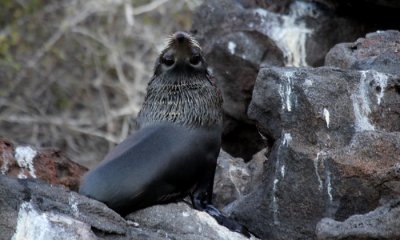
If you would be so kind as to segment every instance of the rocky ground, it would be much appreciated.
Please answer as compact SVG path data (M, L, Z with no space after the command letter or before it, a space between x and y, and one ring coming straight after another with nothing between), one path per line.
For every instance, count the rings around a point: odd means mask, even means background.
M84 240L97 239L184 239L192 240L219 239L233 240L248 239L242 235L231 231L220 225L208 214L193 209L188 201L156 206L141 210L131 214L124 219L104 204L81 195L76 192L76 184L87 169L58 154L56 150L39 149L29 146L13 146L10 142L3 140L0 143L0 162L2 174L0 178L0 230L1 234L0 239L13 239L20 240L33 239L37 240L60 239L80 239ZM259 179L264 159L261 153L251 164L244 164L241 159L234 159L222 151L217 172L216 189L226 193L216 198L219 205L226 205L246 194ZM226 192L224 188L231 188L232 192Z
M400 10L400 4L387 1L361 1L351 4L334 0L304 1L261 1L243 0L234 2L211 0L200 6L194 14L192 29L202 44L210 66L217 79L224 98L225 119L224 148L231 154L221 151L215 181L215 204L226 213L246 226L259 239L314 239L325 240L348 239L400 239L400 74L400 21L392 15ZM125 220L101 203L79 195L75 191L77 182L86 169L69 161L60 151L15 145L4 139L0 146L0 159L1 173L10 176L0 176L0 220L0 232L5 234L3 239L64 239L117 239L246 239L241 235L227 231L206 214L193 210L185 202L152 207L132 214Z

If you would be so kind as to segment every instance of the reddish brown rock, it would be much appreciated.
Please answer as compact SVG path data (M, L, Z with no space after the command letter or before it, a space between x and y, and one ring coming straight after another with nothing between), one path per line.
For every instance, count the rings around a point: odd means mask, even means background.
M49 148L36 149L36 148L29 146L14 146L11 141L4 139L0 139L0 173L6 175L21 178L35 178L40 179L54 185L62 185L72 190L76 190L78 189L81 176L89 169L76 163L67 158L60 150Z

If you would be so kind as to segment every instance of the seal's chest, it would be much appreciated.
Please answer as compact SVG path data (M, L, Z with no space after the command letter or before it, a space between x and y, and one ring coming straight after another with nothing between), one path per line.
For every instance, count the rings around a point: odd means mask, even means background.
M139 117L140 126L148 125L152 122L172 122L191 127L199 126L208 126L219 125L222 120L222 115L221 102L216 88L210 84L203 82L198 82L174 84L163 84L153 82L155 83L148 86L148 92Z

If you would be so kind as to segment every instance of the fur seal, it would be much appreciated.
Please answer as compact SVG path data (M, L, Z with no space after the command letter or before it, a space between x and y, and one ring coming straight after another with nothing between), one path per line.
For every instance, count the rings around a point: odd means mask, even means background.
M101 164L86 174L80 186L80 193L103 202L122 215L153 205L172 202L180 200L189 195L194 208L208 212L212 216L221 224L234 231L250 236L246 228L225 216L212 205L212 197L214 177L217 159L221 144L222 120L222 98L209 72L200 47L197 41L187 33L178 32L170 36L167 46L161 53L156 62L153 76L148 85L144 102L137 119L139 130L114 148L105 158Z

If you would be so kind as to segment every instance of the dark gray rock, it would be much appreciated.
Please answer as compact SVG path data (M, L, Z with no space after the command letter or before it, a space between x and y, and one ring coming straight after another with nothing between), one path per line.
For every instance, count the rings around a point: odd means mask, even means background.
M216 73L223 75L225 71L232 74L241 60L258 68L261 63L276 66L286 65L291 66L319 66L323 64L324 58L329 49L337 43L357 38L361 34L366 33L366 26L350 19L335 15L334 9L329 8L322 3L317 4L312 1L308 2L302 1L272 1L266 2L246 0L232 2L227 0L219 1L214 0L206 2L198 8L194 16L192 29L204 47L206 55ZM234 79L239 76L232 75ZM234 66L228 63L235 63Z
M339 0L307 0L305 1L321 4L329 8L333 15L342 17L354 21L354 23L362 23L362 25L366 27L365 32L371 32L379 30L390 29L397 29L400 25L400 20L398 17L399 6L400 6L399 2L394 0L359 0L355 1ZM363 34L359 35L362 36Z
M286 130L289 130L304 142L314 145L318 144L321 146L338 147L347 145L356 131L373 130L390 131L400 131L400 105L400 95L398 89L400 85L400 77L373 71L349 71L324 67L318 68L288 68L266 67L260 70L253 94L253 98L248 111L249 118L257 121L261 133L275 140L282 137Z
M174 239L197 240L220 240L224 239L229 240L243 240L247 238L240 234L233 232L226 228L220 225L209 215L207 213L194 210L191 207L184 203L173 203L166 205L158 205L138 211L127 216L127 219L133 221L138 228L144 229L148 232L152 232L157 233L160 239ZM250 239L257 239L253 237Z
M265 156L266 148L252 157L251 161L246 163L240 158L234 158L222 150L221 151L218 159L214 183L214 192L213 203L220 209L226 208L228 214L230 211L230 204L237 200L242 198L250 193L258 187L262 182L262 175L264 171L264 165L267 160Z
M400 4L398 1L390 0L365 0L351 1L351 2L344 0L307 0L310 1L319 2L327 5L336 7L337 8L343 6L341 7L354 8L359 8L365 5L369 7L373 6L378 7L389 8L398 9L400 8Z
M380 198L387 194L385 198L392 199L398 197L399 175L390 177L390 172L398 172L396 164L400 161L397 150L400 146L400 134L385 133L370 136L371 131L363 133L356 133L354 140L349 143L349 147L335 151L319 150L308 145L302 145L294 138L284 137L278 141L269 158L268 170L264 173L265 181L256 191L235 202L233 214L239 221L247 224L253 232L266 239L315 239L314 228L321 218L328 217L338 220L343 220L354 214L365 213L374 209L379 205ZM378 145L382 152L377 154Z
M90 239L96 239L90 228L94 228L109 235L123 236L127 234L127 225L124 219L101 203L87 198L62 187L52 186L38 180L30 179L16 179L0 175L0 213L0 229L3 239L11 239L12 236L26 236L18 239L61 239L59 235L64 231L69 233L72 239L75 238L71 236L90 236ZM83 239L77 237L74 239Z
M329 51L324 62L328 66L332 66L347 69L351 69L366 70L373 69L380 72L395 74L400 75L400 31L390 30L392 31L378 31L373 33L369 33L363 38L359 38L356 42L350 43L342 43L338 44Z
M343 222L339 222L329 218L322 219L318 224L316 229L318 240L333 240L350 239L355 240L378 239L396 240L400 238L400 223L399 219L400 213L400 202L399 200L393 201L375 210L362 215L355 215L350 217Z
M219 0L206 1L199 7L194 16L192 29L201 43L210 67L216 78L224 99L224 110L227 116L224 128L223 143L223 148L235 157L241 157L248 161L251 155L263 148L270 143L267 138L265 142L254 128L254 123L248 119L247 114L248 106L251 100L254 84L261 64L273 66L319 66L323 64L325 55L332 46L342 41L352 41L366 32L366 27L362 24L353 20L335 15L335 11L320 4L301 1L263 1L243 0L239 1Z
M257 0L236 0L245 8L261 8L266 9L272 12L279 13L287 13L287 12L289 8L290 4L292 4L293 0L282 0L278 1L274 0L265 0L261 1Z
M397 170L400 159L398 152L400 148L400 95L396 90L399 85L398 77L374 71L364 71L344 70L325 67L313 69L309 68L290 68L266 67L260 69L248 113L250 118L257 121L262 133L275 141L263 175L264 181L256 190L235 202L232 214L240 221L247 224L253 232L266 239L316 239L315 228L321 218L328 217L338 220L343 220L354 214L362 214L377 208L381 199L392 199L398 197L399 175ZM381 91L375 91L379 85Z
M187 240L224 239L247 239L243 235L233 232L217 223L213 218L206 213L195 210L184 203L172 204L152 207L130 214L134 222L125 219L110 209L104 204L58 186L52 186L37 179L15 179L0 174L0 239L13 239L17 240L28 239L42 240L75 239L107 239L111 240L116 239L124 240L129 239L183 239Z

